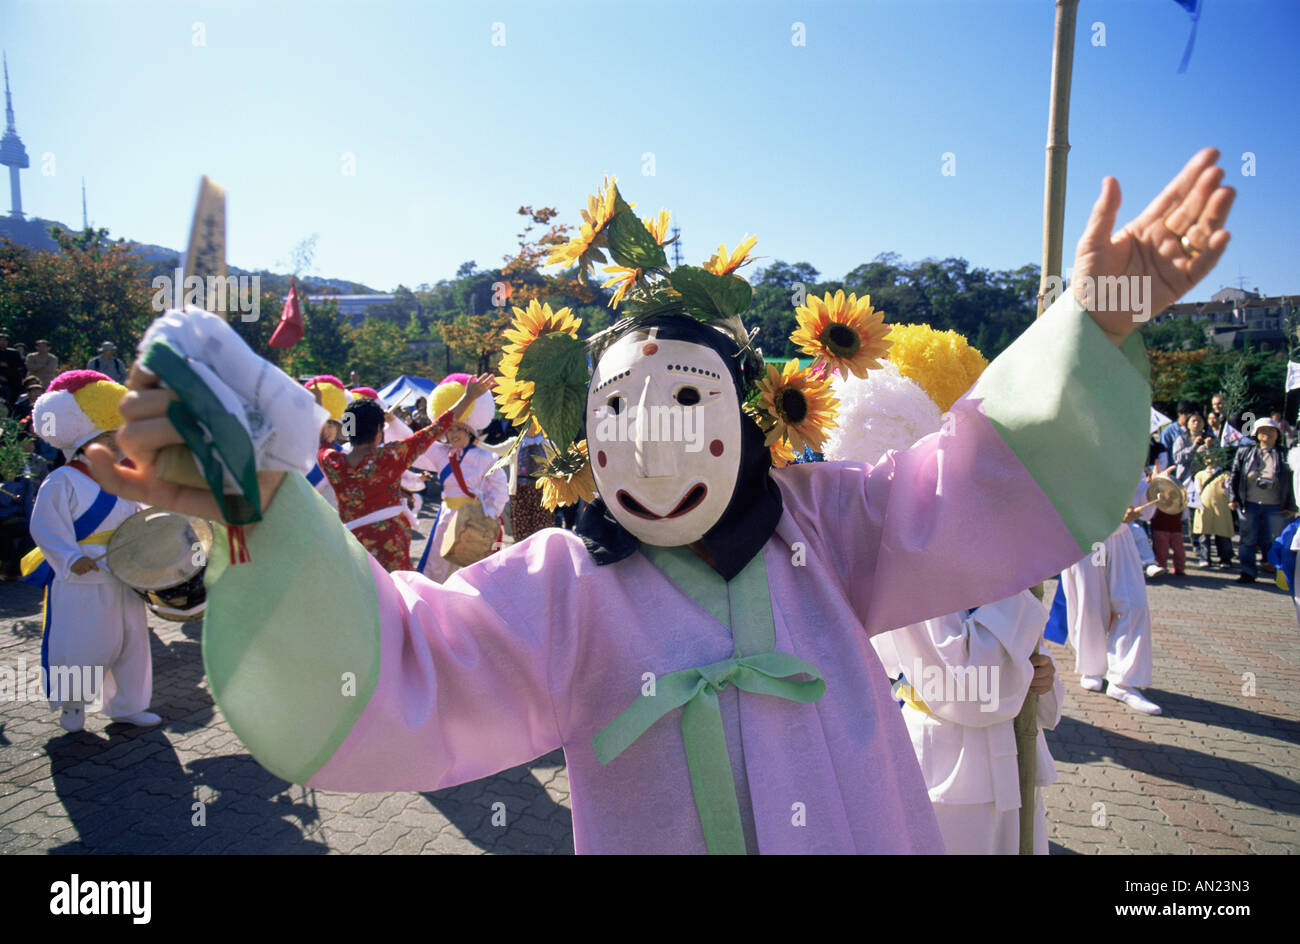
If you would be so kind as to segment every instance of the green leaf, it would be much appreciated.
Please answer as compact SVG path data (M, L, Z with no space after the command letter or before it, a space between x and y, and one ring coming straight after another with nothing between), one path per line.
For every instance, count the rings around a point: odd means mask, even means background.
M533 382L539 384L581 385L585 391L589 378L585 343L562 332L557 332L532 340L522 357L516 376L520 380Z
M536 383L532 403L533 411L547 437L562 448L566 447L576 439L581 428L586 403L587 385Z
M678 266L669 274L669 280L673 287L682 297L687 312L710 321L739 315L749 306L752 296L752 287L743 279L734 275L718 276L702 268L691 266Z
M614 261L621 266L646 270L666 267L667 261L664 251L643 223L615 189L615 212L606 230L607 244Z

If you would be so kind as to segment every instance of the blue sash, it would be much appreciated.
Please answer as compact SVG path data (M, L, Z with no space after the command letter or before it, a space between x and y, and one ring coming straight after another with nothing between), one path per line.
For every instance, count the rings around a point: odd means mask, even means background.
M1067 604L1063 588L1065 576L1063 573L1058 582L1058 586L1051 605L1049 618L1044 631L1045 638L1059 644L1065 644L1068 637L1068 619Z
M113 509L118 499L101 488L92 505L74 521L74 538L79 542L94 534ZM30 574L22 579L24 583L39 587L47 587L54 581L55 573L48 561L44 561Z

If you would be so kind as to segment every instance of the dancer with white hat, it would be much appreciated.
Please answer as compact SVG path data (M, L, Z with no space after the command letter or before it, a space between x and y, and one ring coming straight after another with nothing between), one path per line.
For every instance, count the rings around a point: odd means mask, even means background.
M95 482L81 457L84 446L100 442L118 454L114 432L123 422L117 406L127 389L98 371L74 370L58 375L33 407L34 431L66 455L69 464L52 471L38 492L29 529L38 547L23 559L24 581L45 588L44 633L41 652L47 698L61 710L60 724L70 732L83 730L87 705L102 701L102 710L115 721L144 726L157 725L161 718L148 710L152 694L152 669L145 602L101 565L109 538L120 524L140 509L139 504L110 495Z
M488 519L499 519L509 498L507 477L501 469L490 471L497 459L494 454L476 445L476 440L491 422L495 412L492 396L484 394L476 397L470 409L447 430L445 442L436 443L425 455L437 466L442 488L442 500L435 526L416 569L440 584L461 567L441 556L443 540L453 522L452 512L468 506L477 500ZM430 415L440 416L464 395L472 378L465 374L449 374L432 392Z

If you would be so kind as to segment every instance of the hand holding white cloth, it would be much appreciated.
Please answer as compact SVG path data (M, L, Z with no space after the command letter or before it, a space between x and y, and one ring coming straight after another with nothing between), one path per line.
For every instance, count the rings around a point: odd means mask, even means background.
M309 471L315 460L320 428L329 415L307 390L273 365L255 354L238 334L219 316L190 306L183 311L170 310L154 321L139 345L141 358L155 342L162 341L176 351L250 436L258 471ZM229 468L223 470L228 490L238 488Z

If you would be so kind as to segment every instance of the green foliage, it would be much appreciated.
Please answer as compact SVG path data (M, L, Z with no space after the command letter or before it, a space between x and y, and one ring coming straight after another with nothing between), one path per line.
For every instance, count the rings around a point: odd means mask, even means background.
M621 266L646 270L666 267L667 261L664 251L636 214L625 202L615 189L615 213L609 224L606 235L611 257Z
M704 320L721 320L744 312L748 307L752 298L752 288L748 282L735 275L718 276L700 267L682 265L675 268L669 276L670 284L680 295L687 312Z
M37 338L47 338L62 368L83 367L106 339L117 345L119 357L129 363L140 336L154 316L145 267L122 240L109 241L106 230L88 230L74 236L56 227L49 232L61 248L59 252L38 252L0 240L0 324L9 330L11 341L31 345Z
M560 331L535 339L523 353L517 372L518 379L533 382L535 386L532 402L533 412L549 438L558 445L566 445L576 439L582 424L588 381L587 357L584 343Z
M0 482L16 480L23 474L26 464L27 452L22 445L21 430L16 420L9 416L0 417Z

